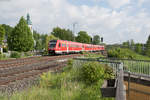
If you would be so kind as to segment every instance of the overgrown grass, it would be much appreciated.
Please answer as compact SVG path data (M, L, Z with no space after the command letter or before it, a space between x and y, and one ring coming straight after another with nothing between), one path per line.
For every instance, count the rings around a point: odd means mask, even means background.
M8 56L7 58L5 54L0 54L0 60L4 60L8 59Z
M112 48L114 49L109 49L108 52L108 57L120 58L131 59L144 60L150 60L150 58L149 57L138 54L135 52L129 49L125 48Z
M133 51L129 49L125 48L114 48L109 50L108 51L108 57L110 57L122 59L122 58L129 59L130 59L132 60L121 60L120 61L124 63L124 70L132 72L136 72L136 73L149 75L150 74L149 69L150 69L150 65L149 61L146 62L142 61L135 61L133 60L132 59L138 60L150 60L150 57L141 55L136 53Z
M104 78L101 78L92 84L88 85L86 83L81 77L81 69L76 67L72 67L72 61L68 61L68 66L63 69L61 73L50 73L52 72L45 73L41 76L41 80L39 81L39 85L33 87L19 93L16 93L12 95L9 99L10 100L115 100L112 98L102 98L100 90L100 88L103 82ZM6 97L1 97L2 99L0 100L8 100L8 98Z
M84 57L91 58L104 57L101 53L97 53L89 52L83 52L84 56Z

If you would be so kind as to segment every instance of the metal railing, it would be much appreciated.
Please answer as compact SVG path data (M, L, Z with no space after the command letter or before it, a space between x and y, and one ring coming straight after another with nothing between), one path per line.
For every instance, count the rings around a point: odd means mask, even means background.
M119 61L123 63L124 72L131 72L132 74L136 74L146 77L150 77L150 60L141 60L127 59L123 59L109 58L99 57L101 58L97 58L97 60L100 60L109 61L107 60L112 61Z
M118 80L116 93L116 97L115 100L126 100L126 93L124 87L124 76L123 67L123 63L120 63L119 68L118 78L117 76Z
M74 65L73 63L74 67L76 67L74 66L79 67L81 66L85 63L91 61L96 61L103 64L107 64L108 66L112 67L116 75L117 83L116 93L115 100L126 100L126 93L124 87L124 83L122 82L124 82L123 67L123 63L115 61L107 60L102 60L95 58L74 58Z

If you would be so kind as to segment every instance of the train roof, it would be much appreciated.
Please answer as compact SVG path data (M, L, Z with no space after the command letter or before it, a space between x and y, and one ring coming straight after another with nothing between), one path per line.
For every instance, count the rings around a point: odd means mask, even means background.
M99 46L103 46L101 45L97 45L84 43L77 42L65 40L50 40L50 42L55 42L60 41L65 42L74 43L77 44L75 43L87 45Z

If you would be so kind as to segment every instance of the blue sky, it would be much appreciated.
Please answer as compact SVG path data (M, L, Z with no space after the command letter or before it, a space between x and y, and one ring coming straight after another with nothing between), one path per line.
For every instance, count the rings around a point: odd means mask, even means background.
M21 16L24 16L26 19L26 14L30 12L31 19L33 24L33 28L38 31L44 34L45 33L50 33L54 27L58 26L64 28L68 28L72 30L73 23L77 23L75 28L76 32L76 33L81 30L86 31L92 36L97 34L104 37L105 44L106 43L118 43L132 39L136 42L140 42L145 43L147 39L150 34L150 0L31 0L0 0L0 24L8 24L12 26L15 26L18 22Z

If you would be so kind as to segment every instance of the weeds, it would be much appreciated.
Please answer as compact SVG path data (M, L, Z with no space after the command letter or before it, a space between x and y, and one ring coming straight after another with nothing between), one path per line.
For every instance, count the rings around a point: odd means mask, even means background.
M64 68L62 73L55 73L47 72L49 73L44 73L41 75L41 79L38 86L33 86L33 87L27 90L23 91L19 93L13 94L10 99L11 100L112 100L114 99L110 98L105 99L101 97L101 95L100 88L103 82L103 78L102 77L97 79L97 81L90 85L85 84L84 80L80 80L80 74L82 70L80 68L72 67L72 61L71 59L68 63L68 67ZM102 71L101 75L104 74L104 71ZM8 100L7 98L5 99L3 97L3 100ZM99 71L103 70L102 67ZM91 63L90 65L92 65Z

